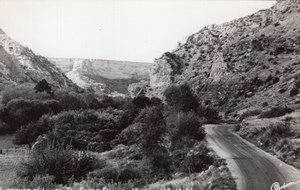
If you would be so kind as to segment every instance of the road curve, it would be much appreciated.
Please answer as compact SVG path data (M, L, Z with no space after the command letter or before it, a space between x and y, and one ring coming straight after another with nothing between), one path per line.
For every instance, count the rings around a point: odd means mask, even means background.
M210 147L221 157L225 159L231 172L237 183L238 190L278 190L282 189L289 190L300 190L300 170L297 169L285 163L273 156L260 149L254 145L243 139L232 131L230 125L206 125L205 127L207 135L207 140ZM280 187L275 186L271 187L276 182L278 182ZM286 183L286 187L282 186Z

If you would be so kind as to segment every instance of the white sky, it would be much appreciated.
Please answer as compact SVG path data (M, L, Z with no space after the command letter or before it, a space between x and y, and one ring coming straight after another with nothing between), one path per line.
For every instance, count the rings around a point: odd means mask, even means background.
M212 24L219 24L237 18L251 14L259 10L268 8L275 4L275 1L251 1L241 0L232 1L176 0L0 0L0 27L11 37L22 44L28 47L38 54L48 57L94 58L105 59L135 61L152 62L164 52L173 50L181 39L198 31L204 26Z

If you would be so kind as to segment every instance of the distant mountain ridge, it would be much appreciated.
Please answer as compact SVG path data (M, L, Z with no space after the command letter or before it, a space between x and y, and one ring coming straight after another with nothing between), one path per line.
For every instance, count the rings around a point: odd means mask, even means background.
M2 90L8 85L16 85L28 83L31 84L35 84L44 79L45 79L55 87L58 88L68 88L79 89L77 85L76 85L61 72L55 65L48 61L45 57L39 56L33 53L33 51L23 46L19 43L10 38L1 28L0 31L0 90Z
M91 59L69 58L48 58L49 60L64 72L66 76L79 86L85 89L91 89L99 93L114 95L119 95L128 93L127 89L129 84L137 82L141 80L149 80L149 75L151 63L120 61L97 59Z

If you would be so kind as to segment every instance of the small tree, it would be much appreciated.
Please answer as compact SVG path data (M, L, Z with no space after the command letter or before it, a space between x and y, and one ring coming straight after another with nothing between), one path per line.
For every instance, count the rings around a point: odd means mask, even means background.
M135 122L139 122L145 124L144 130L141 134L141 139L139 143L140 148L144 155L144 159L150 166L154 175L159 176L165 176L169 175L171 163L169 161L169 156L166 149L163 145L165 135L167 131L165 119L163 115L162 108L160 107L148 107L144 109L140 113L135 120Z
M45 92L52 96L54 95L54 93L51 86L47 81L48 80L43 79L42 81L38 82L34 89L37 91L35 92Z
M178 86L174 85L173 85L166 89L164 93L165 98L168 105L176 109L176 110L188 112L186 111L196 111L199 106L198 98L196 96L193 92L189 85L186 83Z
M132 101L133 105L137 107L138 108L142 109L150 105L151 105L151 101L148 97L144 96L137 96L139 97L135 97Z

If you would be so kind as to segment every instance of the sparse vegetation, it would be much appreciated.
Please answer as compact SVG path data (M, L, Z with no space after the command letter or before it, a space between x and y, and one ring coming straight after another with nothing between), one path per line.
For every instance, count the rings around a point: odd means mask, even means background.
M268 118L279 117L284 115L288 113L290 113L294 110L293 109L286 107L274 107L266 111L263 111L259 116L259 118Z
M252 110L248 110L242 113L239 118L239 121L243 121L244 119L249 117L252 116L256 116L261 114L262 112L263 111L259 109L256 109Z
M253 143L262 148L274 154L279 158L284 161L300 169L300 157L299 153L300 149L298 145L291 140L295 137L296 133L292 130L291 130L289 121L284 121L282 122L271 123L266 126L262 126L254 128L254 126L249 126L245 124L236 129L241 136L249 140Z

